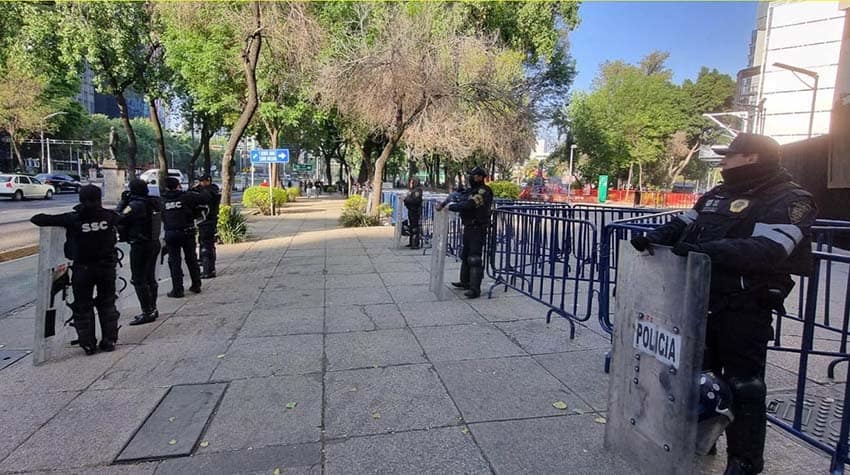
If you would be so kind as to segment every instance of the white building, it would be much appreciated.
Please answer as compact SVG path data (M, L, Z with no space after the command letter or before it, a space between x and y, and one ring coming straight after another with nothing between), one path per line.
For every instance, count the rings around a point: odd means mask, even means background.
M837 76L845 25L846 6L837 1L809 2L772 1L759 4L756 23L750 46L749 67L738 73L738 104L752 113L748 129L774 137L782 144L807 139L811 122L811 136L829 134L832 108L835 97ZM817 74L816 98L813 108L814 78L805 72Z

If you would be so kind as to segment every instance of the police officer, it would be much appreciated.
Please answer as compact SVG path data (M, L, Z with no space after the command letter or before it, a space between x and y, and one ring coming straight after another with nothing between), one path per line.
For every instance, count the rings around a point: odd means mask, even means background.
M672 245L674 253L684 256L691 252L705 253L711 258L712 266L704 368L722 376L732 388L734 421L726 428L728 461L725 475L754 474L762 471L766 427L765 374L767 342L773 338L771 310L783 311L782 303L794 284L789 274L808 275L812 266L810 228L818 212L811 195L791 181L791 177L780 167L780 148L776 141L766 136L742 133L733 140L720 163L724 183L706 193L692 209L646 235L632 240L633 246L641 252L653 243Z
M198 224L198 236L200 251L200 263L202 268L201 279L216 278L215 261L216 263L216 233L221 196L220 191L217 185L213 184L209 175L203 175L199 181L199 185L193 189L200 193L205 201L208 208L205 219Z
M419 249L421 245L421 228L420 223L422 210L423 190L419 178L414 177L409 182L409 192L403 201L408 213L408 223L410 232L409 243L406 247L413 249Z
M123 194L117 209L120 216L118 225L120 240L130 243L130 256L131 280L141 307L141 314L135 316L129 325L137 325L151 322L158 318L157 302L158 286L156 279L156 261L160 250L161 216L160 201L155 197L149 196L147 182L137 178L130 181L129 190Z
M74 298L72 306L73 324L78 336L78 343L87 355L95 354L98 347L95 334L94 311L96 306L101 328L102 338L99 347L102 351L113 351L118 337L118 323L119 313L115 305L116 297L115 287L117 255L116 247L118 214L103 208L101 202L101 190L92 184L80 187L79 196L80 203L72 212L56 215L37 214L30 219L36 226L57 226L66 228L65 256L73 261L71 282ZM94 298L95 288L98 294Z
M179 180L170 176L166 181L166 191L161 195L163 211L163 223L165 231L165 242L168 249L168 261L172 282L172 289L167 295L172 298L182 298L184 294L181 250L184 255L191 281L190 292L201 293L201 282L200 271L196 251L196 229L194 220L201 207L205 205L205 199L198 193L188 193L181 190Z
M449 210L459 212L464 228L463 232L461 258L460 281L451 283L455 287L468 290L463 294L470 299L480 297L480 287L484 273L483 250L487 229L490 223L490 212L493 200L492 190L483 182L487 175L486 171L477 165L469 173L467 179L469 187L459 196L459 201L449 204ZM444 207L440 204L438 210Z

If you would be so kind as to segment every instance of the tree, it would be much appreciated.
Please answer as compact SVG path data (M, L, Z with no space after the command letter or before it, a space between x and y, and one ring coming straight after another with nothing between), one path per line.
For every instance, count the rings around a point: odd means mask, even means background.
M86 65L93 71L96 86L100 91L115 97L127 138L127 167L131 176L135 176L136 168L137 140L131 124L125 94L139 81L150 61L153 50L148 47L150 16L149 5L139 2L70 2L61 5L64 16L58 26L63 39L62 46L64 62L77 72Z
M44 81L21 70L15 62L9 61L5 68L5 74L0 80L0 125L9 134L11 146L19 167L22 171L27 170L18 145L22 138L42 127L49 127L49 124L42 124L42 118L49 113L49 108L45 106L41 96L45 88Z
M157 4L162 11L165 28L163 42L167 51L166 62L178 75L178 81L189 95L195 111L214 122L218 118L231 129L222 160L222 203L230 204L236 150L259 105L256 73L260 55L264 26L260 2L255 1L250 3L169 3Z

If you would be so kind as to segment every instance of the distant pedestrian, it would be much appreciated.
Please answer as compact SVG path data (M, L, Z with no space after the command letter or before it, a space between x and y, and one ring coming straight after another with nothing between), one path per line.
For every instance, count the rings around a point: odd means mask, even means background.
M199 184L194 190L200 194L208 209L205 217L198 225L198 236L200 252L200 262L202 270L201 279L207 279L216 277L216 246L216 235L221 195L218 186L212 183L210 175L204 175L199 179Z
M421 231L420 222L422 210L423 191L418 178L415 177L410 180L409 187L409 191L403 202L407 209L409 232L409 243L405 247L418 250L421 246Z
M102 351L113 351L118 338L118 325L119 313L115 305L116 297L115 287L117 256L116 246L118 214L102 207L100 189L92 184L80 187L79 196L80 203L72 212L56 215L37 214L30 219L36 226L57 226L66 228L65 256L73 261L71 281L74 298L72 309L73 325L77 333L79 346L89 355L94 354L98 347L95 330L94 313L96 307L100 323L102 338L99 347Z

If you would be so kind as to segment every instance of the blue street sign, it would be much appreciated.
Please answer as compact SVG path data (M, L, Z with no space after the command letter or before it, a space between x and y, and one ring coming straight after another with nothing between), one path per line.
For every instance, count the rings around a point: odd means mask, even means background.
M251 163L289 163L289 149L252 149L250 152L250 157Z

